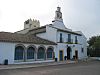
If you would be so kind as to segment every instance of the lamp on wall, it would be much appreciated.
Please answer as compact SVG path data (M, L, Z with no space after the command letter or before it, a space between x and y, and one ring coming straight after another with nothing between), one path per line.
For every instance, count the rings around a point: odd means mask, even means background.
M67 44L66 47L69 47Z
M75 45L72 46L75 47Z

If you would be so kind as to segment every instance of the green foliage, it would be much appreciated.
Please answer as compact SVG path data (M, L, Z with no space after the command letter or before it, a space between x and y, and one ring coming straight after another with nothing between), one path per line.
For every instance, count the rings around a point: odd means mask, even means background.
M74 44L71 42L64 42L67 44Z
M92 56L100 57L100 36L94 36L90 38L88 42L89 46L88 49L88 53L91 57Z
M96 39L96 36L94 36L88 39L90 40L88 42L90 47L91 46L94 44L94 43Z

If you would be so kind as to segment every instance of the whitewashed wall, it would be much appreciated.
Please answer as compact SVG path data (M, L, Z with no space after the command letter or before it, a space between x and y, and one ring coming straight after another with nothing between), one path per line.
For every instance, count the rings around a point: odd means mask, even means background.
M0 42L0 63L3 64L5 59L8 59L9 62L7 63L13 64L14 60L14 54L15 44L11 43L6 43Z
M68 34L70 34L70 33L59 31L57 33L57 42L59 42L60 38L60 33L62 33L62 36L63 42L68 42ZM80 44L81 44L82 39L81 41L81 39L82 37L78 35L72 34L71 35L71 39L73 42L74 44L75 42L75 36L77 36L77 39Z
M53 24L52 22L53 26L54 27L62 29L65 29L66 28L63 22L63 20L54 20Z
M82 54L81 47L83 45L70 44L68 44L58 43L56 53L55 52L56 59L57 57L59 62L59 51L62 50L63 50L64 54L64 56L67 56L67 44L71 49L71 56L70 54L71 60L75 54L76 49L78 52L78 59L80 59L84 58L84 51ZM73 47L73 45L74 45L74 46ZM64 57L63 56L63 58L64 58Z
M49 40L55 42L57 42L57 29L47 26L46 27L46 31L47 32L43 33L36 34L36 36Z
M59 61L59 50L63 50L64 52L64 56L67 56L67 51L66 53L67 49L66 45L68 45L64 43L59 43L56 42L59 42L60 38L60 33L62 33L62 36L63 42L67 42L68 40L68 34L70 33L59 31L57 33L57 30L51 27L47 26L46 28L46 32L41 34L38 34L36 35L42 38L47 39L51 41L58 43L57 44L58 44L56 48L55 57L58 58ZM68 44L70 46L72 50L71 57L72 59L74 54L75 56L75 50L78 50L78 58L81 59L86 57L87 56L87 52L86 39L83 35L81 36L73 34L71 34L71 38L73 41L73 43L75 43L75 36L77 36L78 44L72 44ZM81 48L84 48L84 52L80 51L83 49ZM75 48L72 46L75 45Z
M39 46L44 46L46 49L46 51L48 47L52 46L54 48L54 52L56 52L56 46L54 45L48 45L38 44L40 45L36 44L31 44L17 43L10 43L4 42L0 42L0 64L4 64L4 60L7 59L8 59L8 64L17 64L30 63L36 63L41 62L39 61L30 61L22 62L18 62L14 61L14 60L15 46L19 44L21 45L21 44L25 46L25 47L27 51L27 47L32 45L36 46L37 50ZM42 62L48 62L51 60L45 60L47 61L40 61Z

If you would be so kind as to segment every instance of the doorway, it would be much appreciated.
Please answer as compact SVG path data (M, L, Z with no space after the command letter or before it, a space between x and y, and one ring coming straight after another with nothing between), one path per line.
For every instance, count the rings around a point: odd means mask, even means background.
M76 49L75 54L77 60L78 58L78 51Z
M67 49L67 60L70 60L71 58L71 48L69 46Z
M59 60L62 61L63 61L63 50L60 50L59 53Z

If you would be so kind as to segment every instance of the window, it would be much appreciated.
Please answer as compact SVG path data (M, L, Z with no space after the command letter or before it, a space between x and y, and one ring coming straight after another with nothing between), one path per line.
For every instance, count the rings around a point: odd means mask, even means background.
M19 46L15 48L15 58L13 59L18 60L23 60L24 50L24 48L20 46Z
M60 33L60 43L62 43L62 33Z
M36 26L37 25L33 26L36 27Z
M34 59L35 51L36 50L32 47L29 47L27 51L27 59Z
M68 34L68 42L71 42L71 34Z
M30 24L29 26L31 29L32 24Z
M75 36L75 43L77 44L78 43L77 36Z
M52 59L53 59L53 49L52 48L48 48L47 51L47 58Z
M84 52L84 48L82 48L81 50L82 54Z
M45 49L42 47L41 46L38 50L37 58L40 59L45 59Z

